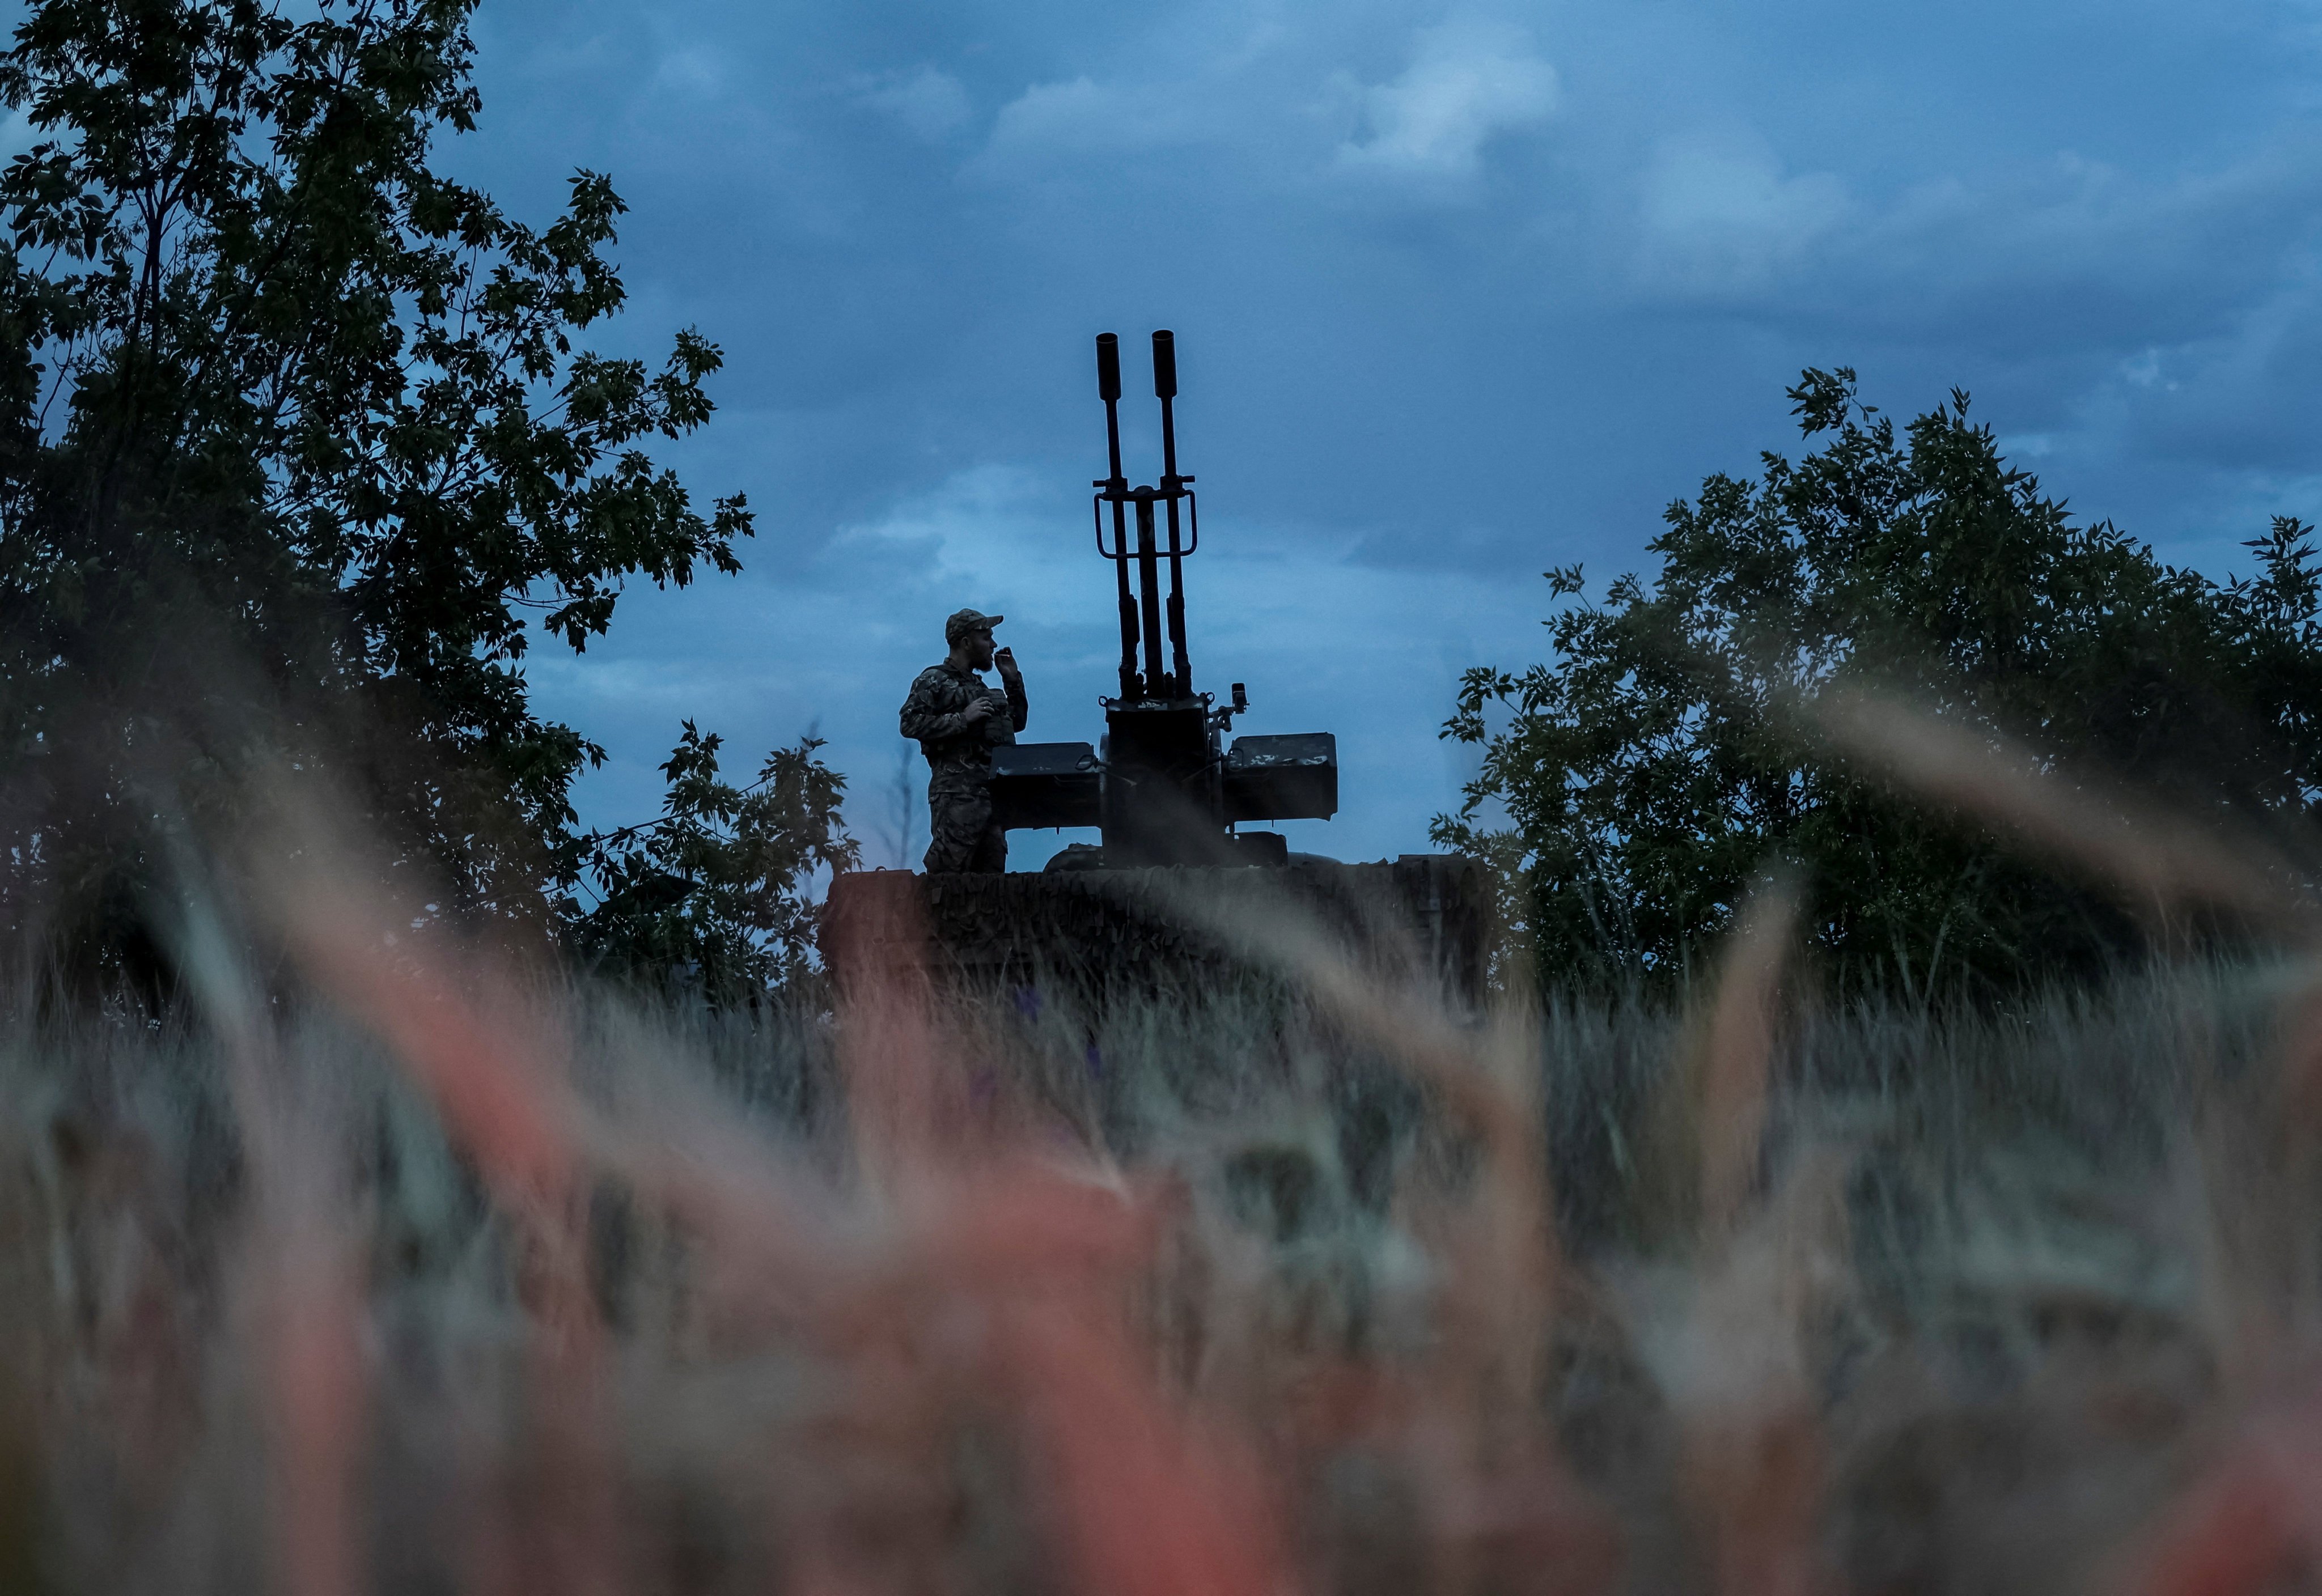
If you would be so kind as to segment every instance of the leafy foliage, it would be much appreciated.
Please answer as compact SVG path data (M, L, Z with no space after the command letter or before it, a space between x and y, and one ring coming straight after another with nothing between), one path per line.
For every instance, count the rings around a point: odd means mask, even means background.
M2026 742L2043 757L2155 789L2193 814L2275 825L2307 816L2322 790L2322 596L2308 526L2283 517L2253 543L2260 574L2222 585L2164 564L2107 523L2077 525L2029 473L2009 467L1961 393L1902 429L1858 397L1853 372L1809 370L1790 394L1805 435L1822 442L1798 462L1769 453L1755 481L1718 474L1668 511L1655 582L1623 575L1590 603L1577 567L1550 570L1553 659L1522 672L1471 669L1444 734L1484 751L1458 814L1437 817L1436 839L1497 860L1545 971L1604 983L1677 978L1730 923L1751 880L1785 860L1808 871L1813 933L1827 964L1850 982L1986 990L2102 965L2136 946L2136 932L2110 902L2040 872L1999 835L1930 814L1803 734L1801 711L1821 694L1851 685L1905 694L1939 716Z
M40 136L0 180L0 732L9 745L0 864L12 919L37 899L111 937L174 821L219 798L258 743L329 767L410 862L448 877L453 908L533 917L587 862L567 793L577 772L603 755L582 734L535 714L522 668L535 629L576 652L606 631L629 579L683 586L703 567L731 573L752 516L739 494L702 507L645 447L703 424L718 349L683 332L659 367L590 351L576 341L623 306L622 280L606 255L624 205L602 175L576 173L564 214L537 231L429 165L437 138L475 126L469 0L327 0L291 8L249 0L35 0L0 65L0 96Z
M575 943L599 968L635 980L673 981L722 1008L757 1003L777 989L793 988L809 971L816 915L806 890L816 871L852 870L859 861L859 844L840 830L839 815L846 780L814 756L822 741L810 736L771 754L750 788L736 788L720 779L718 735L703 735L690 720L663 771L669 785L661 820L595 840L590 872L599 902L575 923Z

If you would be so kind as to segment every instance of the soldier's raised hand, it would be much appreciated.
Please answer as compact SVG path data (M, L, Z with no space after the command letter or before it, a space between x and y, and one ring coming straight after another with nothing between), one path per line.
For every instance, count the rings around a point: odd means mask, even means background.
M1012 678L1020 674L1017 662L1010 648L1004 647L998 649L993 657L993 662L1003 678Z

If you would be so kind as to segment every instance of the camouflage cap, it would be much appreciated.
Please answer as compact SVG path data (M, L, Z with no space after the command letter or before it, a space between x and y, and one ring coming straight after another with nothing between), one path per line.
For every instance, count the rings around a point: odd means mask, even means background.
M946 644L955 644L964 636L978 631L988 632L1005 619L1003 616L987 616L970 608L963 608L951 615L945 623L945 638Z

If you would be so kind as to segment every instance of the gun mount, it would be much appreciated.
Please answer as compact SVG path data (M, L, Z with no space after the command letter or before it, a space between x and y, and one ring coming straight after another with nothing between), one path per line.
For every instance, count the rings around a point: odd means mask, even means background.
M1005 828L1100 827L1102 847L1065 853L1041 873L847 871L833 880L820 935L835 990L889 1003L946 989L974 993L1047 987L1097 1014L1117 1000L1201 990L1229 973L1265 993L1302 979L1264 953L1284 916L1313 928L1381 990L1434 986L1461 1012L1480 1005L1489 962L1492 881L1482 865L1456 856L1407 855L1369 865L1290 855L1277 832L1236 833L1242 822L1332 817L1339 802L1336 741L1330 733L1230 737L1233 720L1249 708L1245 684L1234 681L1224 699L1195 689L1187 641L1184 564L1201 548L1193 477L1179 472L1174 413L1177 378L1173 334L1153 333L1155 392L1160 405L1162 469L1156 485L1131 486L1123 470L1119 419L1121 384L1118 339L1097 338L1099 396L1105 407L1110 472L1092 484L1096 550L1113 565L1121 643L1117 695L1102 698L1102 741L995 745L990 789L996 816Z
M1121 386L1118 339L1108 332L1096 339L1099 396L1105 407L1110 472L1092 484L1096 550L1114 565L1121 643L1118 697L1102 698L1106 729L1102 743L1030 743L994 748L991 789L999 822L1008 828L1100 826L1104 867L1283 863L1287 851L1278 833L1236 834L1234 826L1252 821L1331 817L1339 804L1335 737L1328 732L1226 739L1233 718L1248 707L1244 683L1233 682L1227 705L1194 689L1186 637L1184 564L1201 547L1194 477L1178 471L1174 417L1177 382L1174 335L1166 330L1152 333L1154 386L1161 414L1162 470L1157 484L1131 487L1123 472L1119 415ZM1160 579L1166 560L1168 581L1165 600Z

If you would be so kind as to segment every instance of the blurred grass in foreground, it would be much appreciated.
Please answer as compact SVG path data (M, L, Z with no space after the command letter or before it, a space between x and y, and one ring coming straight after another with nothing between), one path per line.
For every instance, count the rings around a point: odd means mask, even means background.
M0 1060L0 1583L9 1589L352 1591L2175 1591L2290 1589L2314 1520L2317 1309L2314 971L2303 966L2181 971L2004 1015L1817 1010L1784 976L1770 921L1688 1009L1548 1007L1454 1022L1418 999L1321 979L1301 1004L1223 991L1161 993L1091 1023L1023 991L973 1001L888 989L832 1015L719 1018L483 970L458 949L371 937L355 909L287 908L305 999L260 996L218 935L188 953L204 1013L168 1027L89 1018L20 1025Z
M1831 721L1864 757L2111 891L2162 935L2230 918L2276 952L2176 962L2015 1008L1937 1012L1818 996L1794 884L1769 872L1710 971L1657 1008L1510 998L1477 1015L1382 973L1417 962L1354 954L1295 910L1228 917L1192 898L1159 905L1249 963L1248 982L1143 990L1079 1015L1056 989L948 994L843 950L834 1009L722 1017L590 990L433 928L312 816L270 820L246 869L185 856L166 943L184 998L167 1022L17 1002L0 1063L0 1588L63 1591L977 1593L1199 1596L1528 1592L2100 1592L2219 1596L2298 1589L2322 1563L2322 935L2299 879L2263 854L1887 706ZM909 943L909 926L863 926L869 946Z

